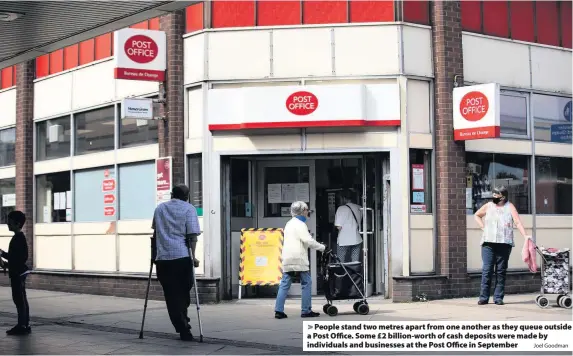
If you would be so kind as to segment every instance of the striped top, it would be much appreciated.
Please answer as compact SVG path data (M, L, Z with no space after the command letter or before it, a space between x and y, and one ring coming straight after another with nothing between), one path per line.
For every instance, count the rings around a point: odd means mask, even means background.
M514 238L514 223L511 211L511 204L507 202L504 206L500 207L491 202L490 202L486 211L483 235L480 243L482 246L484 242L493 243L500 243L509 244L515 247Z

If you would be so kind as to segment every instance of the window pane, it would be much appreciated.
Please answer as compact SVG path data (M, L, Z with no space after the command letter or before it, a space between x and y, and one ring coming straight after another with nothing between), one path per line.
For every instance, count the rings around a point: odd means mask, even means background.
M0 180L0 194L1 198L0 203L0 224L7 224L7 216L11 211L15 210L16 198L15 182L15 178L6 179Z
M572 143L572 126L571 117L572 113L571 102L571 97L563 97L544 95L533 94L532 99L535 134L534 140L561 143Z
M155 166L154 162L146 162L146 163L123 165L119 167L119 218L124 220L133 219L152 219L156 205L155 194Z
M65 117L43 121L36 124L37 129L36 140L36 160L39 161L50 159L66 157L70 156L70 150L71 128L70 116L65 116Z
M16 128L10 128L8 129L0 130L0 167L5 166L10 166L15 164L15 146Z
M501 133L504 134L520 135L527 136L527 102L526 97L521 96L501 95L500 115L501 127Z
M284 207L285 215L290 217L290 207L293 201L276 203L269 203L269 185L274 184L283 184L310 183L309 176L309 166L301 166L299 167L268 167L264 169L264 196L265 206L264 217L279 217L284 216L282 212ZM310 202L306 202L309 204L309 209L313 210L315 207L310 206ZM271 196L271 200L278 198ZM288 210L288 216L286 214L287 208ZM272 195L277 192L271 192Z
M41 223L62 222L71 221L71 216L72 202L70 182L70 171L51 174L36 176L36 222Z
M132 147L141 145L154 144L158 142L158 121L156 120L121 119L120 136L120 147L123 148ZM121 105L118 105L118 113L121 113Z
M203 199L202 184L202 158L201 154L197 154L189 156L189 177L190 199L190 203L196 207L198 215L201 216L203 215L202 203Z
M78 155L105 151L114 149L114 106L95 110L74 115L76 134L75 154Z
M410 163L411 167L410 172L411 176L410 185L410 205L412 213L432 213L432 196L431 163L431 150L410 149Z
M106 167L93 170L77 171L74 174L74 221L79 222L91 222L114 221L115 217L114 214L106 216L104 207L114 207L115 209L116 204L104 204L104 195L113 195L117 198L115 190L103 192L103 188L104 180L115 180L115 173L113 167Z
M513 203L520 214L530 214L529 160L528 156L467 152L466 157L467 167L466 204L467 214L474 214L479 208L492 199L492 190L497 186L503 185L508 188L509 197L509 201Z
M536 178L535 186L536 192L536 210L537 214L572 214L572 158L546 157L535 156Z
M231 192L231 217L247 217L246 204L250 203L249 194L249 160L232 159L231 162L231 184L230 188Z

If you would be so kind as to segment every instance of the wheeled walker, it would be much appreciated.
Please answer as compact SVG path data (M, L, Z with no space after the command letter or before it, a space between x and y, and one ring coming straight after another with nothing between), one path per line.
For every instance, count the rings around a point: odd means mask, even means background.
M353 308L356 313L363 315L369 314L369 306L365 294L364 286L366 285L365 276L362 272L362 262L356 262L342 263L338 256L330 250L322 254L321 261L321 271L323 282L323 287L327 303L323 307L324 313L335 317L338 313L338 309L332 302L338 300L359 300L354 303ZM332 259L336 263L331 263Z
M535 248L542 258L541 271L541 294L537 296L535 301L538 306L542 308L550 308L549 296L556 297L557 306L564 308L571 309L572 303L570 292L570 264L569 266L570 253L569 249L560 250L551 248L536 247Z

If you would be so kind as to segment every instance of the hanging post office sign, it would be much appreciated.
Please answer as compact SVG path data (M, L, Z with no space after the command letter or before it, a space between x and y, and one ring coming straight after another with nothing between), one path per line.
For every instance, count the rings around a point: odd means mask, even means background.
M154 119L153 104L153 99L129 98L124 98L121 103L121 119L153 120Z
M114 32L114 78L119 79L149 81L155 81L160 82L165 80L166 60L166 37L165 32L161 31L126 28Z
M495 83L454 88L453 95L453 113L454 139L457 141L500 137L500 89L499 84Z

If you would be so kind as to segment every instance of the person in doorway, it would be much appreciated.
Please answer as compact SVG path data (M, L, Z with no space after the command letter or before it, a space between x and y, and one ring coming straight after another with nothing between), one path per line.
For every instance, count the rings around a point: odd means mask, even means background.
M490 296L491 282L495 267L496 275L496 280L494 294L494 303L497 305L503 305L506 273L508 266L508 262L512 248L515 246L514 239L514 224L526 240L531 237L526 234L518 213L515 207L508 199L508 191L506 187L502 186L498 186L492 191L493 201L482 206L474 215L475 220L483 232L481 240L482 258L483 262L481 288L478 304L483 305L488 304Z
M362 239L359 232L362 219L362 212L360 206L352 202L352 196L350 191L346 190L341 193L341 204L338 208L335 215L335 225L338 230L337 247L337 252L338 256L343 263L360 261L360 255Z
M13 211L8 214L7 221L8 229L14 233L9 245L8 252L0 250L1 257L0 262L3 268L8 268L13 301L16 306L18 318L18 324L14 327L6 332L9 335L26 335L31 333L31 329L29 323L29 306L26 293L25 286L26 277L29 272L26 262L28 258L28 248L26 238L22 231L22 229L26 221L26 217L24 213L20 211ZM8 260L6 263L2 259Z
M287 222L284 231L284 241L282 254L283 268L283 273L279 288L275 306L275 318L280 319L288 318L284 311L284 306L288 292L294 277L300 276L302 288L301 313L301 317L305 318L312 317L318 317L320 314L312 311L312 300L311 293L312 283L308 253L309 248L321 251L325 251L325 245L314 240L311 235L305 222L309 216L309 209L306 203L301 201L297 201L292 203L290 210L292 219Z
M194 258L197 238L201 232L196 210L194 206L188 202L189 198L189 188L184 185L178 185L173 188L170 201L161 204L155 209L152 227L154 231L154 242L152 252L152 257L156 264L157 276L162 287L170 319L175 329L180 335L181 340L186 341L193 340L189 323L188 308L191 302L190 297L190 292L193 286L193 279L194 267L199 267L199 261ZM191 256L188 249L191 249Z

